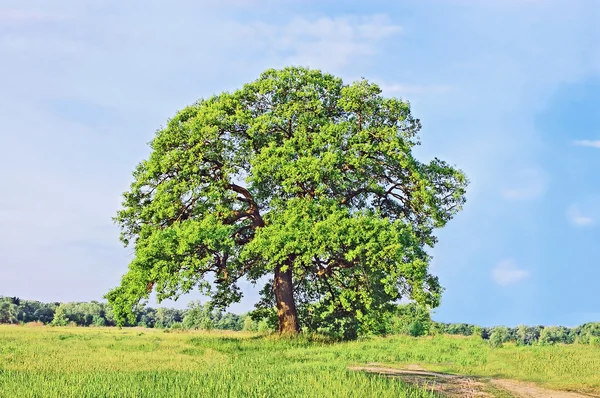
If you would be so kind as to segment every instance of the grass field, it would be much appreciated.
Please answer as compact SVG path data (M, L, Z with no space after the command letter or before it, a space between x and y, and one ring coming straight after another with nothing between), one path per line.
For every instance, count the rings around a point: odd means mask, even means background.
M429 369L446 372L534 381L546 387L600 394L600 347L579 345L522 347L511 345L498 349L492 349L479 339L443 336L417 339L401 336L332 344L311 342L304 338L289 340L237 332L172 332L150 329L82 328L64 328L13 326L0 326L0 397L326 397L432 397L431 393L404 385L399 380L347 370L348 366L375 362L394 367L417 363Z

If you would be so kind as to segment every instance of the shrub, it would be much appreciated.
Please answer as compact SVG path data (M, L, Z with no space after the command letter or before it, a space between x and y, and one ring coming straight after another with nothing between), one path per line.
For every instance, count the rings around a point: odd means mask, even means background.
M65 308L63 304L60 304L56 309L53 319L51 323L52 326L65 326L69 323L68 319L66 315Z
M413 337L415 337L422 336L426 334L426 330L424 325L423 324L420 320L414 320L409 326L408 330L408 334Z
M569 343L569 338L567 329L563 327L550 326L544 328L540 333L539 339L539 343L545 345L550 345L560 343Z
M490 336L489 341L490 346L494 348L498 348L502 347L505 342L509 341L509 330L505 327L497 327L493 329L493 330Z
M268 332L272 330L267 320L265 319L264 319L260 321L259 320L257 328L258 332Z
M174 322L170 327L171 330L182 330L183 328L183 324L180 322Z
M518 345L530 345L535 344L539 340L540 332L541 328L537 327L529 327L524 325L520 325L517 329L516 336L516 341Z
M92 325L95 326L99 327L106 326L106 322L104 318L100 316L96 315L93 316Z

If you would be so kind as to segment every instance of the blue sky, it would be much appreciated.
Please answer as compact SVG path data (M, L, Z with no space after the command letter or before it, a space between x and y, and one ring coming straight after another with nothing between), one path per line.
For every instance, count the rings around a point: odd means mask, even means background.
M37 0L1 0L0 9L0 167L3 171L0 196L0 294L47 301L98 300L124 274L132 252L122 247L111 219L120 205L120 194L128 188L134 166L149 154L146 144L173 113L199 98L241 86L267 68L294 64L323 69L350 81L363 77L380 84L386 95L408 98L424 126L418 155L424 160L437 156L461 167L472 180L465 209L440 233L432 266L446 290L435 320L483 324L576 324L600 320L600 261L600 30L600 2L593 0L491 0L317 1L309 0L141 1ZM247 285L245 301L232 307L237 312L250 309L257 294Z

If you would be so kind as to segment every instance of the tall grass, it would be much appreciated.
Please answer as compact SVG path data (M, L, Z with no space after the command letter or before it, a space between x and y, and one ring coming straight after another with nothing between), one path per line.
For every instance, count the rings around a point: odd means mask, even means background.
M312 359L296 353L315 348L316 343L305 340L290 340L259 337L241 333L166 333L155 330L123 330L104 328L33 328L0 326L0 397L341 397L433 397L431 393L405 385L396 380L348 371L344 361L324 361L319 358Z
M83 328L0 326L0 397L320 397L433 397L432 393L402 384L399 380L347 370L348 365L375 363L396 367L411 364L420 364L429 369L454 373L535 381L549 388L574 390L600 394L600 347L575 345L519 347L507 343L503 348L493 349L481 339L444 336L417 338L399 336L333 344L308 338L288 339L237 332L185 332L167 333L151 329Z

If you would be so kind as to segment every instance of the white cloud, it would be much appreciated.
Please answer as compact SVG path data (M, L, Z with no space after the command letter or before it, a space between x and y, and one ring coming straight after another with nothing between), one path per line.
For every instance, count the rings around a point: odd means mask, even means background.
M569 220L573 225L581 227L588 226L594 224L594 219L588 215L584 215L578 206L575 204L570 206L567 210L567 216Z
M500 262L492 271L492 276L494 280L498 285L503 286L507 286L518 282L526 278L530 275L528 271L518 268L514 260L508 259Z
M596 148L600 149L600 140L578 140L573 142L573 145L585 147L589 147Z
M370 56L376 53L378 42L384 39L400 34L402 30L401 26L393 24L386 15L374 15L358 17L325 17L311 20L303 17L296 17L284 24L278 25L259 22L251 23L237 24L237 29L243 32L243 36L251 46L261 49L284 64L304 65L314 67L336 69L347 65L356 56Z
M528 200L540 197L545 191L548 183L548 179L545 173L538 169L522 169L511 177L510 187L508 187L502 190L502 195L505 199L512 200Z

